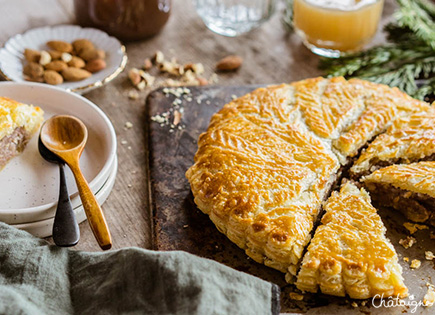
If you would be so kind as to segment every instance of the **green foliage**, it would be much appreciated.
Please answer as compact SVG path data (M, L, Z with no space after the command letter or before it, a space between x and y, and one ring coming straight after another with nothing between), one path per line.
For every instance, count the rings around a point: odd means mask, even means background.
M397 87L412 96L422 100L426 96L435 94L435 5L427 0L397 0L399 8L395 13L396 23L388 24L385 28L387 35L388 44L345 56L335 59L321 59L320 68L326 71L329 76L357 77L371 81Z

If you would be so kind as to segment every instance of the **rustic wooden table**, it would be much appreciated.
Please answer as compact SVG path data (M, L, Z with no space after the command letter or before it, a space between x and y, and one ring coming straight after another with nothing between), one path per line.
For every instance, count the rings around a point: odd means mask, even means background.
M203 62L207 75L211 75L216 61L229 54L237 54L244 58L244 64L237 73L218 75L220 85L264 84L288 82L320 75L317 65L319 58L307 50L296 35L287 33L281 22L282 6L280 1L274 17L259 29L248 34L235 38L228 38L213 33L206 28L194 10L191 0L173 1L172 14L168 23L160 34L148 40L126 44L129 61L126 69L142 66L144 58L151 56L156 50L160 50L167 55L175 57L182 62ZM132 88L127 78L126 70L108 85L83 95L96 104L109 116L117 132L119 167L116 182L111 194L103 206L112 234L114 249L130 246L148 248L152 246L151 227L152 217L148 205L149 191L147 139L145 113L145 100L149 90L142 91L138 99L134 100L128 99L128 93ZM42 0L38 1L26 0L0 0L0 46L4 43L9 37L35 27L59 24L72 24L75 20L72 0ZM76 249L92 251L100 250L86 221L80 225L81 239ZM395 6L394 0L386 0L382 23L387 23ZM383 42L383 36L378 32L373 44ZM134 125L132 129L123 128L128 121Z

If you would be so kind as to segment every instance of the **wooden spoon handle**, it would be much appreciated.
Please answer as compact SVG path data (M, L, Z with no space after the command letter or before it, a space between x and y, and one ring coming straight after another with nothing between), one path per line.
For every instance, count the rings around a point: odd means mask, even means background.
M80 169L79 165L74 163L75 164L68 164L70 167L74 175L79 192L80 197L87 217L89 223L95 237L100 247L104 250L110 249L112 245L111 235L105 218L102 210L88 184Z

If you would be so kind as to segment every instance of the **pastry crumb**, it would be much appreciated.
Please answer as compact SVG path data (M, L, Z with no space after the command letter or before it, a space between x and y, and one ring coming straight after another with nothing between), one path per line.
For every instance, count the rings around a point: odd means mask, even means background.
M428 260L433 260L435 257L434 253L430 251L425 251L425 259Z
M185 229L190 225L183 225L183 228Z
M409 257L404 257L403 260L405 262L409 262Z
M429 283L427 283L428 290L423 299L423 305L426 307L431 307L434 305L435 301L435 286Z
M125 128L129 129L133 127L133 124L131 122L127 121L125 124Z
M135 90L130 90L128 94L128 97L131 99L135 100L139 98L139 93Z
M406 239L401 239L399 240L399 244L403 246L406 250L407 249L413 246L417 241L414 237L408 236L407 235Z
M415 259L411 261L411 263L410 268L415 269L419 269L421 265L421 261L417 259Z
M358 306L359 305L355 302L352 302L351 305L352 307L357 308Z
M121 142L119 142L123 145L126 145L128 142L125 140L121 140Z
M303 295L295 292L291 292L289 293L290 299L300 301L302 301L304 297Z
M403 225L410 233L411 235L415 233L416 231L420 230L424 230L430 228L426 225L418 224L409 222L405 222Z

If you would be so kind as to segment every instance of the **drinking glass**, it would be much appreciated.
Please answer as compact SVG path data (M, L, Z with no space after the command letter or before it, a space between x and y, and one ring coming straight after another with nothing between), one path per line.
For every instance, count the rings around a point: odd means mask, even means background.
M260 26L264 22L268 20L274 11L275 0L194 0L194 4L198 13L207 27L214 32L225 36L234 37L238 35L249 31Z
M377 30L382 11L384 0L293 0L293 21L296 32L302 38L305 45L314 53L327 57L337 57L346 53L358 51L362 49L365 44L369 43L374 36Z

